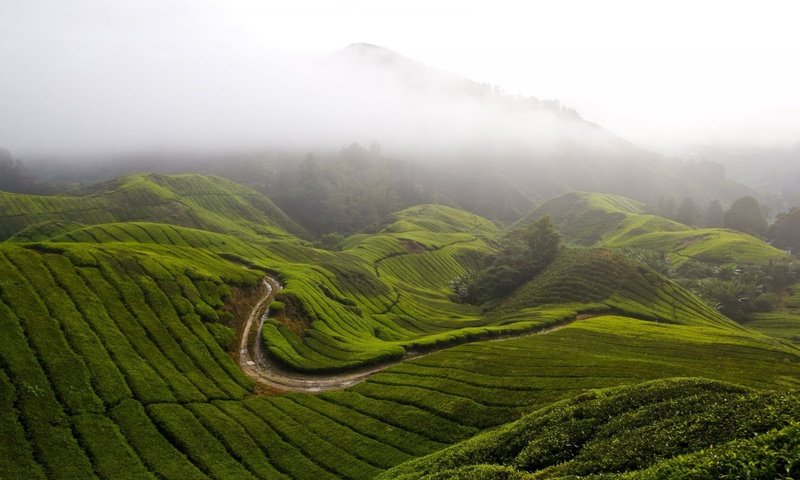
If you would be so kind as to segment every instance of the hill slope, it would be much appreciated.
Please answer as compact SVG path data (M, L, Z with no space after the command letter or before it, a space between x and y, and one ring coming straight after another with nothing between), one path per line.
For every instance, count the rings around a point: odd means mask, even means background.
M800 471L795 454L800 444L800 402L794 395L757 393L729 384L691 379L679 379L591 392L538 410L511 424L481 435L432 455L397 467L378 477L385 479L462 479L501 478L506 479L583 478L599 474L614 474L602 478L777 478L782 475L792 476Z
M769 261L788 258L785 253L752 236L728 229L710 228L692 228L661 217L644 213L644 205L639 202L619 196L584 192L573 192L561 195L548 201L518 222L516 226L524 226L545 215L549 215L558 226L567 240L582 245L651 249L666 253L673 265L679 265L689 259L715 264L734 262L764 263Z
M383 88L369 89L375 95L395 95L415 106L413 111L396 115L400 119L411 118L407 126L393 120L392 130L415 130L420 125L427 125L420 137L429 139L433 146L412 151L426 164L429 158L442 158L441 152L436 149L437 141L447 144L447 151L457 151L456 160L449 163L452 171L484 171L488 160L492 165L492 171L503 175L509 185L531 199L546 198L574 190L598 191L625 195L645 201L655 201L661 196L671 194L706 199L720 198L730 202L749 191L744 187L716 176L703 176L672 167L657 156L584 119L574 110L555 101L547 101L507 93L500 89L428 66L381 46L360 43L351 45L335 55L328 61L339 69L356 73ZM461 193L470 191L464 181ZM402 105L393 108L401 112L406 108ZM439 131L438 126L444 123L448 127ZM434 114L428 111L433 104ZM402 151L403 145L394 147Z
M590 390L676 376L704 377L733 382L762 391L796 391L800 374L800 350L734 324L710 310L690 294L649 270L603 249L566 249L549 269L491 312L449 301L448 280L473 268L484 254L493 252L499 231L491 222L464 211L426 204L394 214L377 232L347 238L340 253L312 248L288 235L259 235L248 217L225 217L236 236L166 223L112 221L85 226L51 224L49 241L0 244L0 438L0 478L201 479L368 479L404 462L424 456L547 405ZM233 359L238 357L237 329L260 296L259 281L268 274L278 277L284 286L262 336L271 358L299 371L330 372L403 357L410 352L432 352L399 363L347 389L318 394L254 395L272 393L245 376ZM747 398L758 394L727 386L716 391ZM92 190L99 198L121 187L115 185ZM763 394L761 405L782 394Z
M453 348L398 365L346 391L314 396L248 397L250 382L224 353L226 315L237 312L227 301L244 293L262 275L197 247L112 242L105 244L48 243L0 246L0 260L5 274L0 281L3 341L0 345L4 406L1 427L4 441L0 472L11 478L324 478L372 478L384 469L471 436L482 429L515 419L520 413L583 390L675 375L699 374L765 388L796 386L800 354L747 332L705 324L672 325L613 316L588 318L554 333L499 342L480 342ZM287 254L278 243L273 251L251 246L250 258L281 267L282 262L266 255ZM297 289L298 298L331 306L336 300ZM322 332L335 321L320 308L316 328ZM553 317L546 310L525 315L527 321L540 322ZM304 277L303 269L286 273L290 283ZM360 308L368 308L364 298L353 296ZM577 307L565 306L567 316ZM268 347L276 337L267 335Z
M288 237L288 232L302 235L302 230L275 206L268 198L243 186L221 178L196 175L179 175L169 176L150 174L139 174L124 177L84 188L63 196L46 196L18 195L0 192L0 241L16 235L14 241L37 241L45 239L55 231L62 234L65 229L75 228L75 224L92 225L117 222L140 221L166 223L240 235L261 235L277 237Z

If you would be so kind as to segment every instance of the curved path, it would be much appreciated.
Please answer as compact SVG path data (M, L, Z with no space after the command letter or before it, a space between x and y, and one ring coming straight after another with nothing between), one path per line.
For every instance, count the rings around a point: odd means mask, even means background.
M287 370L264 351L261 332L269 311L265 306L269 304L282 287L274 278L266 277L262 282L264 293L248 316L243 329L239 353L239 360L242 370L256 382L273 390L315 393L332 390L340 390L361 382L371 375L409 359L424 356L456 345L445 346L424 352L409 352L399 359L342 372L326 374L309 374ZM522 333L507 334L486 339L482 341L499 341L552 332L561 329L575 321L590 318L597 315L585 314L552 326ZM257 329L252 327L257 322Z

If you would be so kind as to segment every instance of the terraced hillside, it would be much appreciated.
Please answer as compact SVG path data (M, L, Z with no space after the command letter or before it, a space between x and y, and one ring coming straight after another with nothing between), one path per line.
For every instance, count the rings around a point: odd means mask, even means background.
M379 477L385 479L572 478L603 474L603 478L791 478L800 472L800 461L797 456L800 442L800 400L795 395L757 392L730 384L689 379L650 382L635 386L594 391L538 410L509 425L478 436L427 457L394 468Z
M590 244L612 248L658 269L701 297L710 305L747 326L777 338L797 343L800 318L792 305L796 303L792 292L800 288L797 261L787 254L752 236L726 229L694 229L657 216L643 214L643 204L617 196L578 192L560 196L548 202L519 223L524 225L540 214L549 214L560 225L568 239L577 244Z
M423 207L426 215L417 215L415 209L401 214L382 232L365 238L348 240L351 247L342 252L330 252L306 247L293 240L262 242L169 225L135 222L96 225L56 235L51 242L137 243L208 249L225 257L279 275L284 287L278 300L290 306L286 311L266 323L264 329L270 351L287 366L308 371L340 369L402 357L408 348L420 348L484 334L489 329L507 330L508 326L491 326L479 313L477 308L453 304L448 299L448 280L471 268L479 255L490 250L487 235L497 235L498 231L490 222L466 213L444 207ZM426 224L429 230L405 220L409 215ZM465 219L481 222L462 227L457 223ZM402 257L411 265L410 269L398 260Z
M196 175L182 175L170 176L151 174L138 174L124 177L84 188L62 196L41 196L0 193L0 241L14 236L13 241L38 241L79 227L107 223L137 221L153 221L239 235L258 235L274 237L286 237L288 232L301 235L303 231L266 197L246 187L221 178Z
M695 229L661 217L644 213L644 205L639 202L615 195L581 192L574 192L561 195L547 202L516 224L525 225L544 215L549 215L559 227L567 239L579 245L590 246L623 247L647 249L665 252L673 265L679 265L690 259L716 264L735 262L759 263L787 258L785 253L752 236L728 229L710 228Z
M455 304L449 300L449 280L475 267L480 256L490 251L492 241L500 233L493 224L475 215L441 206L420 206L397 213L379 233L349 237L342 252L330 252L306 247L294 241L274 241L266 243L170 225L135 222L96 225L56 235L51 242L138 243L209 249L226 257L278 275L284 287L278 299L290 308L265 322L263 333L271 354L286 366L308 372L338 370L399 359L412 350L425 350L492 335L531 330L575 317L577 310L559 309L515 321L483 315L477 307Z
M677 376L703 377L733 382L762 391L793 391L800 382L800 350L729 321L668 280L626 259L603 249L568 249L541 275L490 311L449 301L447 281L473 268L481 255L491 251L500 231L484 218L441 206L421 206L396 213L378 232L348 238L341 253L315 249L289 235L261 235L246 217L226 217L236 235L179 226L168 217L41 229L37 242L0 242L0 437L0 478L317 479L370 479L397 465L434 452L547 405L591 390ZM283 287L264 326L263 339L270 358L290 369L324 375L383 362L397 362L348 389L314 395L268 391L239 370L237 329L261 294L258 286L265 275L277 276ZM752 395L737 387L724 387L737 395Z
M740 327L676 284L647 268L605 249L566 249L546 271L532 281L519 288L500 305L494 315L515 316L550 305L576 304L585 309L589 306L598 312L612 312L655 322L683 325L712 326L728 330L740 330Z
M749 328L774 337L784 339L796 345L800 345L800 284L796 284L789 288L780 308L776 312L759 313L754 315L743 324Z

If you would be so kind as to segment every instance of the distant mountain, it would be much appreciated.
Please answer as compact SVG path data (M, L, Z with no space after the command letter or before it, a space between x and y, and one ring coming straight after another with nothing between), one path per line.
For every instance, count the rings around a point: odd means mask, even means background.
M660 199L691 197L703 204L716 198L728 203L741 196L751 193L748 189L724 178L724 169L715 172L690 165L676 165L583 118L574 110L562 105L556 100L550 101L510 94L495 86L479 83L455 74L443 72L380 46L358 43L336 53L330 60L341 68L352 68L379 85L401 86L411 92L411 96L445 108L464 108L466 120L486 129L469 138L459 138L447 165L460 173L471 172L474 177L501 174L507 179L508 186L537 202L567 191L580 190L621 194L649 203ZM417 156L427 160L429 156L423 149ZM420 117L429 113L421 110Z
M800 207L800 142L790 147L758 148L747 148L697 147L693 149L695 155L723 165L731 178L746 185L754 190L763 201L767 203L774 212L786 211L793 207Z
M522 112L527 111L545 110L567 119L580 119L580 115L575 110L563 105L558 100L540 100L536 98L509 94L497 86L477 82L460 75L439 70L384 47L367 43L354 43L334 54L329 61L333 63L358 68L374 68L374 74L390 77L408 89L419 92L434 93L455 98L467 97L505 107L510 111Z
M389 178L407 178L403 189L389 190L385 198L400 198L399 202L379 208L389 212L420 203L442 203L467 210L504 223L512 223L543 201L568 191L591 191L622 195L650 204L690 197L700 206L717 199L727 204L754 191L725 178L725 170L712 162L673 162L637 146L587 119L556 100L545 100L508 93L497 87L439 70L377 45L358 43L334 53L305 70L283 72L288 84L301 84L272 112L271 124L280 130L264 132L264 143L273 147L221 153L205 151L119 153L114 158L82 159L79 166L63 163L26 161L33 172L43 178L64 182L96 181L146 169L162 173L194 172L220 175L248 185L270 195L292 217L317 234L331 230L305 221L297 212L319 212L319 205L333 205L348 195L337 195L337 188L319 189L319 185L279 184L285 177L303 178L303 165L310 152L324 172L326 162L337 170L337 151L355 142L380 144L380 156L392 162ZM341 231L350 233L371 224L366 219L363 226L350 221ZM308 206L297 192L311 192L318 205ZM265 86L264 96L279 96L279 86Z

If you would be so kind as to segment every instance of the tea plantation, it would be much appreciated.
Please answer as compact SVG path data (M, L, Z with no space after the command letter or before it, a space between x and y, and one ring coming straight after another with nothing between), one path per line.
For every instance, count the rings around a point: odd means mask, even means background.
M526 225L545 214L551 216L569 241L586 246L592 245L621 248L633 248L654 250L666 253L669 260L675 265L680 265L690 259L716 264L731 262L757 263L785 259L787 254L752 236L732 230L719 228L694 228L657 216L644 213L644 205L636 201L615 195L581 192L574 192L565 194L548 201L525 218L519 221L517 225Z
M492 308L451 302L449 280L475 270L496 247L503 231L484 218L445 206L421 205L396 213L373 231L344 239L341 251L321 250L294 235L304 233L263 195L215 177L135 175L56 197L0 194L0 350L0 478L113 479L363 479L376 478L546 478L601 475L664 478L679 477L681 472L740 472L734 452L754 460L753 472L797 471L783 459L796 459L800 349L771 335L765 317L755 330L731 321L680 286L632 260L604 248L569 247L543 272ZM350 388L313 394L264 390L237 365L239 328L260 294L259 282L269 274L284 286L276 298L284 307L267 318L261 335L270 358L295 374L335 375L367 366L387 367Z

